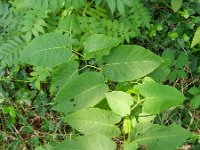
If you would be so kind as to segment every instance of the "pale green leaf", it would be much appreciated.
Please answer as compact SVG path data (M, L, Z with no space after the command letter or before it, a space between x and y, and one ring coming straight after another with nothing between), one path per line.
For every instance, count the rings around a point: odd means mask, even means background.
M169 86L159 84L153 81L147 81L142 84L136 87L139 89L140 94L144 96L145 98L145 100L143 106L144 112L151 114L158 114L163 111L175 106L182 104L185 99L185 96L179 91L176 88Z
M67 139L62 142L58 144L53 148L50 150L94 150L98 148L98 150L115 150L116 148L116 144L109 138L103 135L99 134L95 134L93 135L81 136L74 139Z
M25 47L23 52L22 53L21 60L24 62L29 64L38 66L51 67L57 66L69 60L72 54L70 50L66 48L67 42L67 37L59 33L48 33L37 37L34 39Z
M132 97L128 94L124 92L120 91L114 91L112 92L106 93L106 97L109 105L113 112L116 112L114 113L118 114L123 117L124 116L130 115L131 110L130 107L133 103L133 101Z
M69 81L70 81L71 78L77 75L78 75L78 63L74 60L70 60L72 61L69 61L59 66L54 72L52 76L52 79L50 88L50 92L53 93L57 91L59 89L65 84Z
M191 49L193 47L199 43L200 43L200 26L196 31L193 38L191 46Z
M123 147L125 148L122 150L137 150L138 148L138 144L135 142L124 142Z
M185 129L180 127L177 125L171 125L167 127L165 126L157 125L149 123L145 123L143 124L138 124L138 125L135 130L131 133L131 137L133 140L133 142L135 142L139 144L147 146L149 150L175 150L177 147L182 145L184 141L188 139L191 135L191 133Z
M94 58L98 60L99 59L104 55L108 55L110 51L110 49L116 46L120 43L120 39L119 41L118 39L113 37L109 37L103 34L96 34L89 36L84 43L85 51L85 55L84 53L85 59L89 59Z
M140 46L134 45L135 46L129 45L121 45L114 48L113 48L108 56L104 57L104 62L106 63L103 69L103 72L105 76L109 79L113 81L119 82L128 81L134 80L142 77L150 73L160 66L160 65L163 61L160 57L154 54L150 51Z
M75 112L66 116L65 116L64 120L72 127L80 132L88 135L91 134L99 133L105 135L109 137L115 137L120 135L120 131L119 128L114 125L115 124L121 121L121 117L111 111L102 110L97 108L88 108L90 109L85 109L78 111Z
M173 11L176 12L182 7L183 0L171 0L171 6Z
M132 122L131 118L127 116L127 117L124 118L123 123L123 133L127 134L127 133L131 132L132 128L133 128L132 123Z
M61 90L58 93L55 99L56 105L54 108L57 111L66 113L71 112L96 105L98 103L104 98L105 98L105 93L108 92L108 88L106 84L104 82L104 78L101 73L93 72L87 72L73 78L63 86Z

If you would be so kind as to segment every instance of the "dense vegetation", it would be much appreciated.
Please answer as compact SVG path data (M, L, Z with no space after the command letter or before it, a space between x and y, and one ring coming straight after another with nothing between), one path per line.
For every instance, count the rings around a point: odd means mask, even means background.
M0 149L17 150L70 150L74 149L85 150L134 150L138 149L143 150L147 149L152 150L200 150L200 144L200 36L200 0L194 0L0 0Z

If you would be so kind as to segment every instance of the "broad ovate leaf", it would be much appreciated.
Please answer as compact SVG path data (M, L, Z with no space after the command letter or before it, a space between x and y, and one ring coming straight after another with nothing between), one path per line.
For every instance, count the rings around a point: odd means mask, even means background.
M140 46L136 45L121 45L112 49L109 55L103 58L105 65L103 68L103 72L106 78L113 81L120 82L129 81L137 79L142 77L150 73L160 66L160 64L164 62L161 58L150 51Z
M171 6L173 11L176 12L182 7L183 0L171 0Z
M66 62L61 65L56 69L55 70L53 73L52 78L50 89L51 94L53 94L58 91L61 87L73 78L73 77L78 75L78 62L74 60L73 60Z
M106 97L109 105L113 112L116 112L114 113L118 114L123 117L129 115L130 115L131 110L130 107L133 103L133 101L132 97L128 94L124 92L120 91L114 91L112 92L106 93Z
M93 72L87 72L72 78L72 79L65 84L57 94L56 98L55 96L55 101L56 105L53 110L56 110L60 112L67 113L86 108L93 106L100 102L104 97L105 99L105 93L109 92L108 91L108 87L104 82L104 78L102 74L101 73Z
M74 139L67 139L62 142L58 144L53 148L50 150L94 150L98 148L98 150L115 150L116 148L116 144L109 138L101 134L95 134L93 135L81 136Z
M64 120L72 127L80 132L88 135L98 133L105 135L109 137L115 137L120 135L120 131L119 128L114 125L115 124L121 121L121 117L111 111L98 109L99 108L88 108L90 109L85 109L78 111L75 112L66 116L65 116Z
M154 114L158 114L163 111L175 106L182 104L185 99L185 96L179 91L174 87L170 86L162 85L157 83L153 81L149 81L145 80L144 83L136 87L139 89L139 93L146 98L145 99L143 106L143 108L145 113Z
M199 43L200 43L200 26L196 31L193 38L192 42L191 47L193 47Z
M70 50L66 48L66 47L68 43L68 38L60 33L46 33L46 34L39 36L32 40L24 49L21 55L21 59L23 63L24 61L25 63L37 66L50 67L54 67L59 65L67 61L71 58L72 54Z
M110 49L116 46L120 43L120 40L116 38L107 36L103 34L96 34L89 36L84 43L85 51L85 55L84 53L85 59L89 60L87 59L95 58L96 60L100 59L103 55L108 55L110 51Z
M147 146L149 150L175 150L175 149L183 144L185 140L187 140L191 135L191 133L185 129L176 125L171 125L167 127L165 126L157 125L150 123L141 123L143 124L138 124L138 125L135 129L131 134L131 140L132 138L134 143L135 142L142 145Z

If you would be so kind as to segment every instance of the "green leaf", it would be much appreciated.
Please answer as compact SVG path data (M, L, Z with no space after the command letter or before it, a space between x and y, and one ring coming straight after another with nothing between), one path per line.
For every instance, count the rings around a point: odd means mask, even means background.
M78 111L77 111L69 115L65 116L64 120L72 127L80 132L88 135L91 134L99 133L105 135L109 137L115 137L120 135L120 130L113 124L120 122L121 118L121 117L111 111L107 111L96 108L88 108L90 109L86 109Z
M114 14L116 7L116 1L114 0L110 0L106 1L110 9L112 14Z
M173 11L176 12L182 7L183 0L171 0L171 6Z
M200 94L200 87L196 87L195 86L191 87L188 91L188 93L192 94L190 95L195 95Z
M78 63L74 60L70 60L72 61L69 61L59 66L55 71L52 76L52 79L50 88L50 92L53 93L57 91L59 89L65 84L69 81L71 80L71 78L77 75L78 75Z
M199 26L195 33L192 41L191 48L198 44L199 42L200 44L200 28Z
M182 104L185 99L185 96L179 91L176 88L169 86L159 84L153 81L145 81L144 83L136 87L139 89L140 94L144 96L145 98L145 100L143 106L144 112L152 114L158 114L163 111L168 109L168 108L176 106L180 104Z
M182 68L183 67L188 63L188 55L187 54L183 52L183 53L180 54L176 61L175 67L178 69L178 68Z
M99 134L95 134L93 135L81 136L77 138L71 140L69 139L65 140L62 142L58 144L52 149L50 150L96 150L94 149L98 148L98 150L115 150L116 148L116 144L109 138L103 135Z
M120 14L124 16L125 15L125 11L124 2L123 4L122 0L117 0L117 8Z
M149 150L174 150L179 146L186 140L191 136L191 133L188 131L176 125L171 125L167 127L159 125L157 125L149 123L146 123L142 124L138 124L138 125L135 130L131 133L131 137L133 140L133 142L139 143L139 144L147 146Z
M68 16L67 15L64 19L60 20L58 27L59 30L63 31L67 32L66 31L75 33L75 34L80 32L80 29L79 22L76 16L72 15Z
M94 34L90 36L89 36L84 43L85 49L85 53L84 55L86 60L88 60L92 58L95 58L96 60L100 59L103 55L108 55L110 53L110 49L116 46L120 43L120 39L119 41L118 39L113 37L109 37L103 34Z
M106 97L109 105L113 112L116 112L114 113L118 114L123 117L129 115L130 115L131 110L130 107L133 103L133 101L132 97L128 94L124 92L120 91L114 91L112 92L106 93Z
M122 150L137 150L138 148L138 144L135 142L124 142L123 147L125 148Z
M72 54L70 50L66 48L67 42L67 37L59 33L48 33L37 37L34 39L25 47L23 53L22 51L21 59L22 61L29 64L38 66L51 67L57 66L65 62L71 58Z
M121 45L114 48L112 49L110 54L107 56L103 58L105 63L106 63L104 69L103 67L103 72L105 76L109 79L113 81L119 82L128 81L134 80L142 77L150 73L160 66L160 64L164 61L158 56L157 56L150 51L140 46L134 45L135 46L129 45Z
M105 94L104 93L108 92L108 88L106 84L104 82L104 78L101 73L93 72L87 72L73 78L63 86L61 90L58 93L54 101L58 104L53 108L58 111L66 113L71 112L96 105L98 103L104 98L105 98Z
M196 97L195 95L193 99L192 97L190 104L192 109L196 109L199 108L200 104L200 95L196 95Z

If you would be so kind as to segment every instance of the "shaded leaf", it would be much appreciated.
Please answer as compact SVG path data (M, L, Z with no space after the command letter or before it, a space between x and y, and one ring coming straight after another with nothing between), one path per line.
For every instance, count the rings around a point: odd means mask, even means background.
M94 58L97 60L101 58L104 55L108 55L110 51L110 49L116 46L120 43L120 39L119 41L118 39L113 37L109 37L105 35L101 34L96 34L89 36L85 42L84 41L85 51L85 55L84 53L85 59L89 59Z
M62 87L65 84L69 81L71 80L71 78L77 75L78 75L78 63L74 60L70 60L72 61L69 61L59 66L55 71L52 76L52 79L50 89L51 94L52 94Z

